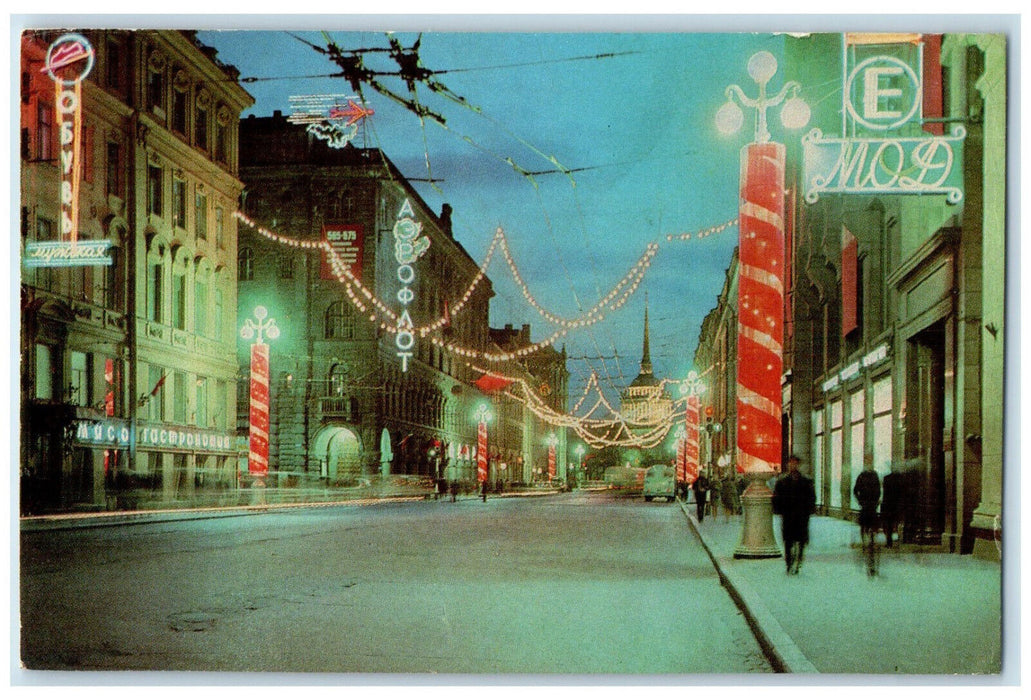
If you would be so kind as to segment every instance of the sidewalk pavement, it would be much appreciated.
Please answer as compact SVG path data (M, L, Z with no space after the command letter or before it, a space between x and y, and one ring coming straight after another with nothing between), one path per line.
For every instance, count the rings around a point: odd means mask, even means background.
M742 610L777 670L792 673L868 674L1001 674L1001 564L962 555L900 547L880 548L879 575L869 578L858 546L859 530L855 523L817 515L810 521L810 541L799 575L787 576L784 558L735 559L733 555L742 535L742 516L722 514L697 522L694 504L679 504L713 561L723 582ZM783 552L778 516L774 516L774 534Z

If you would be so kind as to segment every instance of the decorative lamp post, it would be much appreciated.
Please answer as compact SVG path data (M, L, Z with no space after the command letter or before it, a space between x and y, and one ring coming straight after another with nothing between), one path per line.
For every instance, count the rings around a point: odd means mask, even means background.
M691 370L680 386L681 393L686 396L685 423L684 472L684 480L689 486L697 479L700 469L699 428L700 419L699 414L700 396L707 390L696 371Z
M263 488L268 474L269 421L269 404L270 400L269 387L270 370L269 361L269 346L265 342L265 336L270 340L276 339L280 332L274 319L268 317L267 309L260 305L255 308L253 313L257 323L247 318L240 332L241 337L246 340L254 339L251 348L250 377L249 442L248 467L256 488Z
M556 448L559 440L553 432L546 437L545 441L548 446L548 476L549 482L556 478Z
M482 484L486 483L489 475L488 452L488 444L487 425L493 418L493 414L487 404L481 404L477 409L475 416L477 420L477 481Z
M767 85L777 71L777 61L771 53L762 50L749 58L748 73L758 85L758 98L748 98L737 84L725 90L727 101L716 114L717 127L727 135L739 131L745 119L739 104L756 110L754 140L742 149L740 167L738 335L737 382L737 458L750 484L743 495L744 520L742 538L733 555L737 558L764 558L781 556L772 531L772 493L765 483L781 471L781 392L783 327L784 249L784 195L785 145L772 141L767 122L767 110L782 104L781 119L786 128L801 128L809 121L810 109L798 96L802 86L790 80L774 96L767 95Z

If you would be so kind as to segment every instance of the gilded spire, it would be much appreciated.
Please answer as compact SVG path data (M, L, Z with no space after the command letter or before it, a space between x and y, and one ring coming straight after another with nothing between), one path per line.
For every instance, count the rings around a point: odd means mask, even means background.
M648 300L646 291L645 296L644 331L643 338L643 348L641 364L641 374L652 374L652 366L650 358L649 331L648 308Z

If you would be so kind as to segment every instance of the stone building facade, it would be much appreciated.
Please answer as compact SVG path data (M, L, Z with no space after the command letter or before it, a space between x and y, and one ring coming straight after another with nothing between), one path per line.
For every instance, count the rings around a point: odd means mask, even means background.
M282 484L321 479L329 484L344 484L392 474L475 481L478 405L499 402L501 394L481 390L475 383L484 373L468 355L498 350L488 325L492 284L453 234L449 205L434 213L382 151L352 147L332 148L277 112L271 117L249 117L241 123L241 176L247 187L244 210L257 226L241 228L239 259L239 310L243 318L259 305L266 307L282 331L270 345L270 467ZM492 481L499 471L520 476L506 478L523 481L533 459L527 451L529 430L503 429L489 427ZM338 231L346 231L348 264L365 291L333 270L322 249L287 245L285 239L315 243ZM397 225L404 218L425 242L423 251L405 271L399 268ZM431 332L405 337L364 292L401 314L402 305L416 329L440 321ZM531 424L521 408L493 406L505 425ZM238 394L238 429L244 433L247 425L247 392ZM510 362L488 367L499 374L528 371ZM237 347L240 366L246 369L248 346L242 339Z
M90 48L90 70L80 84L81 127L62 132L56 123L71 112L55 112L55 82L43 69L49 50L66 31L26 31L21 38L21 235L23 258L21 286L21 479L23 513L185 502L202 493L216 496L235 485L236 463L235 424L236 226L233 216L242 187L236 176L237 125L240 113L254 101L237 83L238 71L223 64L189 32L97 30L77 33ZM110 243L111 264L31 267L24 256L31 247L63 238L62 195L63 149L78 156L78 240ZM69 109L69 98L57 95L61 107Z

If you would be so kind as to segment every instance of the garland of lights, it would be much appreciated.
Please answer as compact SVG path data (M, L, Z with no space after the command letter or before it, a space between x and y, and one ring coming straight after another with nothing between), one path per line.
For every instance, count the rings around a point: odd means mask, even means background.
M650 448L660 444L672 427L677 411L676 404L686 399L673 399L674 408L653 424L635 424L649 427L645 433L634 434L625 419L604 396L596 373L592 373L571 413L556 412L524 380L490 371L494 375L514 383L522 389L522 397L506 391L505 395L523 404L541 420L557 427L571 428L593 448L616 446ZM574 319L561 318L547 311L534 298L513 259L503 229L498 227L472 282L450 311L452 315L461 312L484 277L496 250L500 246L510 270L525 299L545 318L560 327L546 339L511 352L493 353L474 350L446 342L435 336L429 338L432 343L460 356L498 362L508 361L536 352L576 328L588 327L603 320L602 309L617 310L627 302L642 282L659 247L656 243L649 244L645 252L610 292L583 315ZM350 302L383 330L395 334L399 332L398 315L361 282L326 241L303 240L278 234L259 225L241 212L236 211L233 216L271 241L299 249L324 251L334 275L344 288ZM722 232L739 221L734 219L701 232L667 235L667 241L699 239ZM450 323L449 315L445 315L429 324L404 330L425 337ZM583 417L576 415L593 388L598 398ZM614 417L605 419L589 417L602 406ZM662 379L659 388L664 390L667 384L681 384L680 380ZM703 377L715 368L709 367L698 375ZM485 373L489 371L470 364L475 369Z

